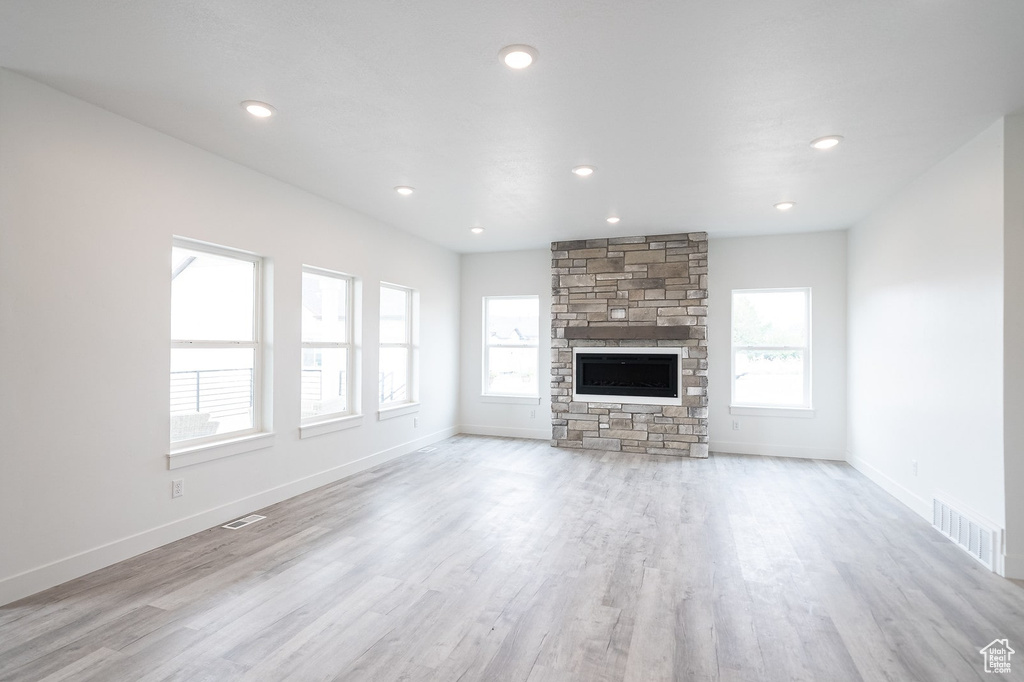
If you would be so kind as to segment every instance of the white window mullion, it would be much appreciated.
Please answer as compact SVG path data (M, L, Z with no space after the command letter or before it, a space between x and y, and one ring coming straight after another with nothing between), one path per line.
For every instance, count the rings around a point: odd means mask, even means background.
M302 266L302 332L301 336L302 360L300 382L300 404L302 425L310 425L355 414L357 410L354 379L355 365L355 344L353 336L353 320L355 279L349 275L310 266ZM306 365L308 357L318 358L313 368Z
M260 431L262 427L262 381L263 357L261 339L262 307L261 258L252 254L177 238L172 243L171 284L171 343L170 405L171 443L174 448L199 446Z
M811 363L810 288L733 290L732 298L731 404L735 407L768 407L810 409L811 405Z
M539 396L540 361L539 354L539 296L525 296L506 296L484 297L483 306L481 384L482 395L494 397L507 396ZM495 366L499 357L502 364ZM524 357L530 358L524 363ZM494 351L510 351L504 353Z
M380 283L380 325L378 381L379 404L383 407L388 407L415 402L417 393L416 380L417 375L415 346L416 326L414 299L415 291L402 286ZM396 329L400 320L401 330ZM401 355L404 359L395 363Z

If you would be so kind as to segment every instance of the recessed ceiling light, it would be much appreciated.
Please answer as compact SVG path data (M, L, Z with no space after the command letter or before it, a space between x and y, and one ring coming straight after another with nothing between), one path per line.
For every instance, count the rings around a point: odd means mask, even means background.
M470 230L473 234L480 234L484 232L484 228L479 226L477 226L470 228Z
M393 189L402 196L409 196L414 192L414 188L407 186L397 186Z
M538 53L536 49L527 45L518 44L507 46L500 50L499 55L500 61L510 68L519 70L526 68L532 64L538 58Z
M266 103L253 100L242 101L241 105L252 115L259 118L267 118L271 116L275 113L275 108Z
M611 224L616 224L620 221L620 217L616 217L612 216L614 217L609 217L607 218L607 222Z
M785 201L774 204L775 208L781 211L787 211L791 209L795 206L795 202L789 201Z
M832 135L828 136L822 137L816 139L811 142L812 147L819 150L825 150L830 149L838 145L843 139L843 137L839 135Z
M587 177L593 174L597 170L593 167L588 165L581 165L573 168L571 172L578 176L583 177Z

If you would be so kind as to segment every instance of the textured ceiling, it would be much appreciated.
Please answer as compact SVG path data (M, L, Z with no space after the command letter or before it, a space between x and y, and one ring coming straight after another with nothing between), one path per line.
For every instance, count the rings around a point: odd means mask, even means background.
M1019 0L818 0L650 1L594 0L455 1L223 0L212 2L162 0L0 0L0 64L119 114L461 252L543 247L555 239L700 230L717 235L761 234L845 228L1002 115L1024 108L1024 3ZM534 45L541 55L533 68L517 73L498 64L497 51L510 42ZM244 99L265 100L280 111L270 120L253 120L237 104ZM809 149L809 140L837 132L847 140L829 153ZM585 181L568 172L579 163L595 165L598 173ZM786 198L798 202L790 213L778 213L771 205ZM414 185L415 195L402 199L391 188ZM611 213L623 217L619 226L604 222ZM473 224L487 228L479 237L468 232Z

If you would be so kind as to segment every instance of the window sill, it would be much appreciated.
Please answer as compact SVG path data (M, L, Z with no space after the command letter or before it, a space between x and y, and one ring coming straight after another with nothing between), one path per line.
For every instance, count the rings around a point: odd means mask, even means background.
M363 418L362 414L356 414L300 425L300 439L304 439L338 431L357 427L362 424Z
M730 415L749 416L765 416L778 417L814 419L817 412L812 408L773 407L755 406L742 406L730 405Z
M521 404L540 405L540 396L508 395L482 394L479 401L486 403Z
M391 406L381 407L378 411L378 420L381 421L411 414L418 412L420 408L420 403L416 402L409 402Z
M244 436L228 440L171 450L168 455L168 469L175 469L271 447L274 445L275 436L273 432L264 432Z

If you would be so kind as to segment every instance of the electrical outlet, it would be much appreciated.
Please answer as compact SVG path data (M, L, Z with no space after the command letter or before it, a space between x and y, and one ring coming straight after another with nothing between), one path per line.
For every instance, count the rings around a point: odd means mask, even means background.
M183 479L176 479L172 481L172 498L178 498L183 496L184 492L184 483Z
M530 413L530 418L532 419L536 418L536 410L531 410Z
M918 462L916 459L911 461L913 475L916 476L914 477L918 476L919 467L918 466Z
M413 422L414 428L417 428L418 426L418 421L419 423L418 417L414 417Z
M740 430L740 424L739 420L733 420L732 423L732 430L736 431Z

